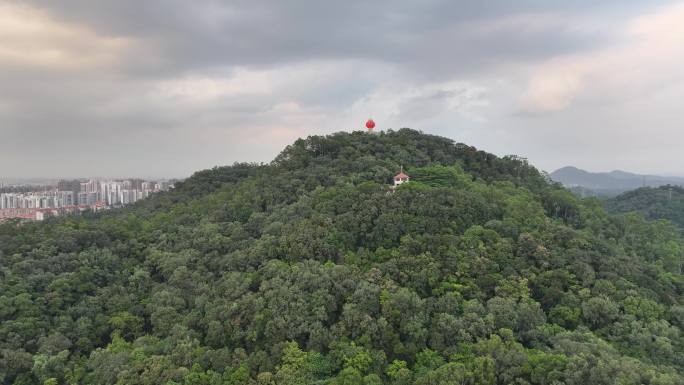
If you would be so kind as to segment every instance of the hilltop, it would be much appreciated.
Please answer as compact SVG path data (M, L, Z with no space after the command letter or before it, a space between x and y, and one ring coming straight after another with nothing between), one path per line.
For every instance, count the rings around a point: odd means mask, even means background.
M627 191L643 187L657 187L665 185L680 185L684 184L684 178L676 177L668 177L652 175L644 175L631 173L617 170L609 172L599 172L595 173L568 166L557 170L549 174L551 179L560 183L569 188L575 189L582 194L586 195L615 196Z
M622 213L637 212L650 220L665 219L669 220L684 228L684 188L677 186L671 186L667 185L656 188L648 187L642 188L624 193L616 197L609 199L604 203L607 211L615 213Z
M269 164L237 164L198 172L171 190L121 210L35 223L0 225L0 383L5 384L418 384L684 384L684 278L680 267L684 251L679 229L665 221L648 222L636 214L608 215L597 200L580 200L520 158L496 156L449 139L405 129L374 134L355 132L298 139ZM390 188L393 177L402 167L411 179L395 189Z

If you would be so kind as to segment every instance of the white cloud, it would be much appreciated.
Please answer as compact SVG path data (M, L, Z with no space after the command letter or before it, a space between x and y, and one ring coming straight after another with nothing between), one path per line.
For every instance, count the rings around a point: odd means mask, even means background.
M527 89L520 99L522 112L529 113L539 113L557 111L566 108L573 100L578 92L582 89L584 80L575 66L564 63L552 63L545 66L554 68L550 70L541 71L530 79Z
M682 81L684 77L681 67L684 51L684 5L678 4L629 20L623 24L620 40L608 46L583 53L558 56L531 67L528 71L528 84L520 99L520 110L529 113L545 113L558 111L568 108L571 104L580 100L588 102L609 101L614 104L620 100L643 97L651 92L657 92L666 85Z
M125 51L132 47L133 41L127 38L102 36L85 27L55 21L45 11L25 5L0 1L0 66L20 68L31 66L46 69L56 69L79 70L86 68L100 68L113 65L121 59Z
M480 123L486 119L481 110L489 106L489 102L486 96L487 88L463 81L453 81L441 83L432 83L420 85L403 82L396 79L382 85L369 94L356 101L346 113L355 117L363 116L363 112L373 115L373 118L387 126L394 127L424 127L427 123L439 120L447 120L455 115Z
M229 75L225 77L221 76L195 75L179 78L164 80L157 85L155 95L162 98L178 99L191 102L204 103L229 96L263 94L273 93L277 79L278 70L253 71L241 68L235 70Z

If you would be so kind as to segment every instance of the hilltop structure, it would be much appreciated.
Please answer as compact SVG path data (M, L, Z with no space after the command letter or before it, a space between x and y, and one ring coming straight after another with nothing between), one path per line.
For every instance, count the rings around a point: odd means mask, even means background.
M376 125L372 118L369 118L365 125L368 130L368 132L372 133Z
M393 187L395 188L400 185L404 183L409 181L410 179L409 175L405 174L403 171L403 167L402 165L400 172L396 175L394 177L394 183Z

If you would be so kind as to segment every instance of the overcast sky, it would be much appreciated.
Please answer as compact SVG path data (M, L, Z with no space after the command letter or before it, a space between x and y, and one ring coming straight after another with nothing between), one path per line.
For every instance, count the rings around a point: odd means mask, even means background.
M79 176L186 176L197 170L240 161L269 161L287 144L302 136L360 129L371 115L380 129L409 127L448 137L500 155L520 154L545 171L571 165L595 171L622 169L636 172L684 175L684 2L611 0L517 1L390 0L386 1L255 0L212 1L188 0L0 0L0 178Z

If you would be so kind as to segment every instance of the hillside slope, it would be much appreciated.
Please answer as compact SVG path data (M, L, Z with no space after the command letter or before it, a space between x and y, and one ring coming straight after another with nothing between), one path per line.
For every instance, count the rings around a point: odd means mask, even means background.
M676 186L662 186L657 188L646 187L624 193L616 197L606 200L605 205L607 211L614 213L620 213L637 212L650 220L665 219L672 221L684 229L684 188Z
M356 132L297 140L268 165L239 164L199 172L172 190L125 209L102 214L37 223L0 225L0 384L510 384L684 384L682 241L679 230L667 222L648 222L635 215L608 216L596 201L578 201L571 193L548 181L534 168L515 158L501 158L442 138L406 129L374 135ZM402 165L413 180L391 192L388 185Z

